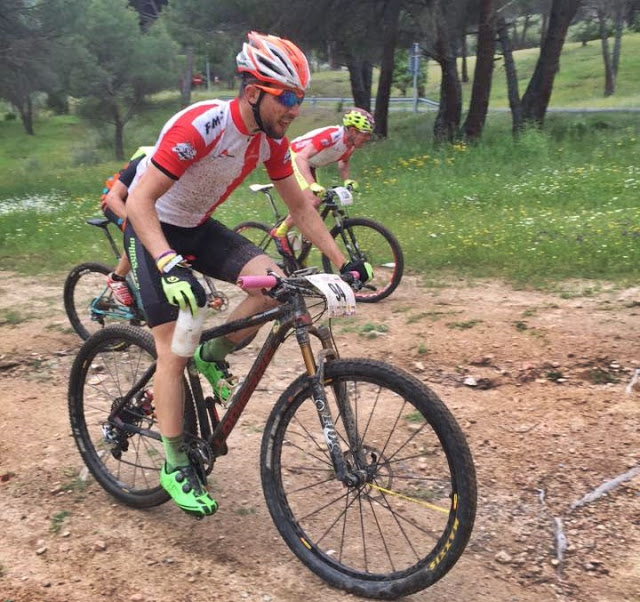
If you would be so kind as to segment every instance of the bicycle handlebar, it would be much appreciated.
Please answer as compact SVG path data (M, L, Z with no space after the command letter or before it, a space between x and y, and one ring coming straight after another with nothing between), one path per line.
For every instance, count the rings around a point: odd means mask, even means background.
M260 289L263 288L270 289L275 287L279 283L281 279L274 275L267 275L255 276L249 275L247 276L239 277L236 282L237 285L244 290ZM359 274L356 270L351 272L341 275L342 279L349 284L353 284L359 281Z

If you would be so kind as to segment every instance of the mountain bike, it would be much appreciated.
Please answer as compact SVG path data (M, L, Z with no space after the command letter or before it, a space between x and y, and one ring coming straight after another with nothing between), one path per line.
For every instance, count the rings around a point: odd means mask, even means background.
M334 225L330 227L330 232L345 256L352 261L364 259L373 266L374 278L368 282L356 294L356 299L360 302L377 302L389 296L398 286L402 278L404 267L403 253L399 243L395 237L386 227L371 219L362 217L349 217L348 208L353 202L353 196L350 190L344 187L334 187L328 189L321 202L320 215L325 222L329 216L333 219ZM280 224L287 216L281 214L270 192L274 184L259 185L255 184L249 187L254 194L260 192L264 194L274 215L274 224L270 225L255 221L244 221L233 229L246 237L272 257L288 275L298 270L307 267L315 266L325 273L332 273L334 269L329 259L321 253L296 230L289 231L289 240L294 256L279 252L274 241L269 233L273 227Z
M225 407L211 395L206 395L192 359L184 372L184 426L186 451L202 477L212 472L217 458L228 453L228 438L281 344L295 334L305 369L276 400L266 423L260 451L260 470L263 493L269 512L282 538L303 564L331 585L355 594L382 599L393 599L427 588L446 574L462 554L472 531L476 508L476 483L473 461L463 433L449 410L433 391L404 370L376 360L339 358L330 324L318 324L327 309L333 313L337 302L354 309L339 277L306 270L281 278L270 276L241 278L241 288L260 288L281 302L277 307L205 330L201 341L271 321L275 322L249 371ZM119 501L136 508L146 508L165 503L169 498L158 482L164 454L155 414L153 390L156 352L149 330L114 324L94 334L82 345L71 370L68 400L72 433L85 464L101 486ZM314 276L329 280L320 287Z
M147 321L137 287L131 275L127 275L126 279L134 301L132 306L126 306L117 302L107 284L107 276L113 269L101 263L93 262L85 262L74 267L67 276L64 285L63 297L65 310L72 326L78 335L85 341L90 335L110 324L124 322L134 326L145 326ZM108 241L116 261L120 258L121 254L108 227L111 222L105 217L87 219L87 224L101 229ZM213 280L203 275L199 275L211 302L226 303L224 295L216 291Z

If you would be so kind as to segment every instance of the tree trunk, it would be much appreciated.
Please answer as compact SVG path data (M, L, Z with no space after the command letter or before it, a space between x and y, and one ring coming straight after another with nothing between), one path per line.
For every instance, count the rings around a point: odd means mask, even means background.
M603 60L604 64L605 76L604 97L611 96L614 92L614 80L608 41L608 33L607 29L606 16L603 10L599 9L598 8L597 13Z
M621 49L621 43L624 26L624 4L620 4L616 6L615 17L615 32L612 71L613 69L614 87L618 72Z
M550 8L548 4L541 7L541 18L542 20L540 30L540 48L543 47L549 23L549 18Z
M114 142L115 152L115 158L119 161L125 161L124 144L124 122L121 117L118 109L116 105L113 110L113 120L115 128Z
M467 55L467 41L466 34L463 34L461 42L462 63L461 74L461 79L463 83L467 83L469 80L468 74Z
M523 27L520 38L520 45L519 43L520 48L525 48L526 46L526 37L530 23L530 16L528 13L524 18Z
M496 39L496 26L493 0L482 0L480 11L479 27L476 56L477 57L473 80L472 91L469 110L464 126L465 137L469 140L476 140L481 137L487 114L491 89Z
M439 142L448 141L452 142L458 137L462 110L462 96L461 85L458 73L455 54L451 38L451 31L445 14L446 4L438 4L436 15L436 24L437 38L435 44L436 54L435 58L439 63L442 73L441 78L439 110L434 125L434 139Z
M182 108L185 108L191 104L191 91L193 75L193 46L187 46L186 51L186 55L187 61L186 70L183 76L181 95L181 104Z
M368 111L371 109L371 97L372 75L373 68L371 62L366 60L351 58L347 60L347 66L349 71L352 94L354 100L355 106L362 108Z
M20 114L22 123L25 130L28 135L35 135L33 127L33 107L31 97L28 93L26 97L18 106L17 104L18 108Z
M382 32L382 55L374 118L375 118L375 133L381 137L386 137L388 133L388 118L389 102L393 76L394 62L394 54L397 42L400 8L400 2L396 0L389 0L384 8Z
M550 13L548 27L533 76L522 99L523 115L524 120L542 126L551 95L555 76L558 71L560 56L568 28L579 7L581 0L553 0Z
M503 52L508 93L508 98L512 116L512 132L517 135L523 128L523 114L519 91L516 67L513 55L513 49L509 38L507 25L503 17L499 17L497 26L498 34Z

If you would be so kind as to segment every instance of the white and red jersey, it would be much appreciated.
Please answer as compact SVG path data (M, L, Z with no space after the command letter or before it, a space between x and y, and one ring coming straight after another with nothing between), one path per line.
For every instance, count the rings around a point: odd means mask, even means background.
M253 135L247 130L239 112L238 98L231 101L210 100L193 104L175 115L164 125L154 149L141 162L130 191L134 189L141 176L151 162L166 175L177 181L156 203L156 209L161 222L184 227L194 227L204 222L260 162L264 163L269 176L273 181L291 176L292 170L288 141L286 137L278 140L270 138L261 132Z
M291 145L291 150L295 153L299 152L310 144L315 148L318 152L308 159L310 167L315 168L322 167L341 160L346 162L353 153L355 146L348 146L346 130L345 126L327 126L329 127L318 128L292 140Z

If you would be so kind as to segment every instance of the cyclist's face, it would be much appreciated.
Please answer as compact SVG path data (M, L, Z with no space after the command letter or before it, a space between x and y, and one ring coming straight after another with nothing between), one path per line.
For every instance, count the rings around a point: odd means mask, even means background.
M297 103L289 107L281 103L276 96L264 91L259 109L265 132L270 138L280 139L285 136L287 130L294 119L299 115L300 107ZM259 96L260 90L254 87L257 93L256 101Z
M361 132L354 127L350 127L350 141L352 145L356 148L362 147L365 143L369 141L370 137L370 132Z

